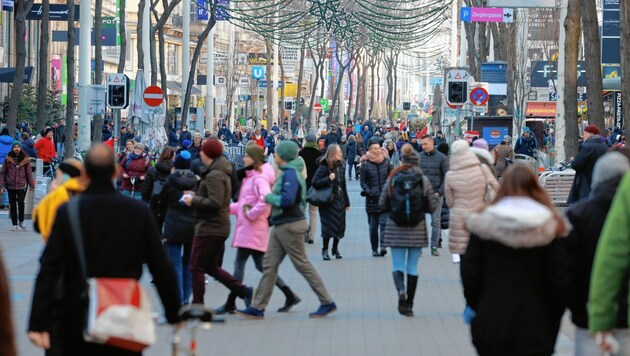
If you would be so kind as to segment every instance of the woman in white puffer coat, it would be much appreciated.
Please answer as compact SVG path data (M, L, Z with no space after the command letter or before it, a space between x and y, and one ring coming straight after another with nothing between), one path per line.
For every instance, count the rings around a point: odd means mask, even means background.
M465 227L465 219L470 214L482 210L486 204L484 200L486 189L486 181L496 193L500 187L494 175L486 165L481 163L466 141L458 140L452 144L448 171L445 176L445 194L446 202L450 210L449 248L451 253L462 255L466 252L470 234Z

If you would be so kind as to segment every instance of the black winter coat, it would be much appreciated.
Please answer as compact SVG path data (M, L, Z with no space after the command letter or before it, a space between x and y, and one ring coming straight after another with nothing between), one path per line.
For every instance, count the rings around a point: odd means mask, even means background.
M317 164L318 159L322 156L322 152L318 149L314 147L310 147L308 143L300 152L298 156L302 157L305 163L307 171L307 176L306 181L307 189L311 187L312 180L318 167L318 162Z
M198 178L191 170L175 170L167 179L159 197L160 203L164 208L166 212L164 223L163 238L170 242L187 243L191 243L194 235L194 218L193 220L194 209L179 202L182 196L184 191L197 191Z
M622 177L618 177L607 180L598 185L588 199L584 199L571 206L567 212L567 216L573 228L568 238L560 240L562 246L566 251L566 255L571 261L567 272L570 276L571 286L567 292L568 300L568 306L570 310L573 323L580 328L588 329L588 317L587 306L589 295L591 272L599 237L620 181ZM617 328L628 328L628 276L627 274L618 297Z
M164 183L170 174L173 166L173 161L169 160L165 160L158 163L153 167L149 168L146 175L145 180L142 186L142 197L143 201L153 204L152 199L152 194L155 183L157 181Z
M366 199L366 213L380 213L384 211L379 206L379 200L384 186L393 167L389 160L385 159L379 164L366 160L361 163L360 176L361 187Z
M571 164L571 168L575 170L576 172L575 178L567 202L572 203L584 198L588 197L591 190L592 175L594 166L598 159L607 152L608 148L599 135L595 135L586 140L583 144L578 154Z
M143 273L143 267L146 263L152 276L169 323L176 323L181 302L179 289L174 271L169 258L161 244L159 234L152 216L145 204L117 193L109 181L99 186L93 183L80 197L80 216L88 275L90 277L131 278L140 279ZM66 205L62 205L58 210L53 229L40 259L41 266L36 281L33 294L29 326L30 331L50 331L54 322L61 322L59 326L62 354L67 355L134 355L116 348L83 342L83 329L87 310L80 296L85 286L85 282L77 272L80 268L72 235ZM58 301L60 316L53 316L56 291L60 280L63 280L63 298Z
M443 197L443 201L441 211L441 219L440 221L441 225L441 229L446 230L444 229L449 229L450 210L446 203L445 197Z
M337 162L332 169L329 169L326 159L322 159L312 181L312 186L317 189L328 187L332 185L333 197L333 202L327 206L319 206L319 214L320 214L322 237L329 237L342 238L345 236L346 224L346 208L350 206L346 185L343 162ZM329 180L330 173L335 173L336 177L334 181Z
M448 170L448 157L435 149L428 154L424 152L420 153L420 166L423 172L429 179L432 185L434 191L438 193L442 196L444 196L444 179L445 175Z
M360 151L358 143L355 141L349 141L345 147L344 148L344 157L348 165L355 165L355 157L360 155Z

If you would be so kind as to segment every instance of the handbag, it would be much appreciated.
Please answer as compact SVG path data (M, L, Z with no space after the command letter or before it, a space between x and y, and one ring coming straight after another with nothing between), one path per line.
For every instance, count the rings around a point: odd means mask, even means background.
M481 170L484 177L485 183L484 202L488 203L492 202L495 198L496 197L496 193L490 184L489 180L481 164L479 166Z
M307 202L315 206L326 206L332 203L333 199L333 190L332 185L330 186L319 189L317 189L312 186L308 189L307 194Z
M147 293L135 278L88 278L83 241L79 219L79 198L74 198L68 204L69 220L82 274L86 282L85 290L83 294L87 301L88 306L86 323L84 327L84 341L103 344L134 352L139 352L156 342L156 329L152 314L152 307Z

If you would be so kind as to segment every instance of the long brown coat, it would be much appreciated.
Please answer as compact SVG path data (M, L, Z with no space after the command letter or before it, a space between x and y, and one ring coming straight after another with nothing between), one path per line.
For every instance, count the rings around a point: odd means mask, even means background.
M484 200L486 179L493 188L498 191L499 185L496 179L490 170L486 165L482 165L476 156L469 148L451 156L450 161L450 168L445 177L445 196L447 205L450 207L450 219L449 248L452 254L464 254L468 243L470 234L465 227L465 218L472 213L480 211L484 208L485 204Z

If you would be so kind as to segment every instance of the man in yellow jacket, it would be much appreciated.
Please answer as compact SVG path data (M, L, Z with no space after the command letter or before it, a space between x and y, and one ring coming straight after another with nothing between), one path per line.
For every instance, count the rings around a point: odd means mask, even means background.
M58 208L74 196L84 191L86 186L84 165L79 161L74 159L70 159L60 163L56 171L56 177L51 183L51 187L50 191L34 209L32 213L35 230L41 234L44 241L46 243L51 232Z

